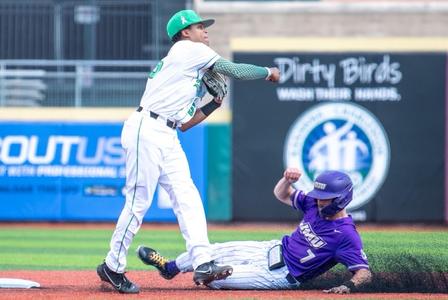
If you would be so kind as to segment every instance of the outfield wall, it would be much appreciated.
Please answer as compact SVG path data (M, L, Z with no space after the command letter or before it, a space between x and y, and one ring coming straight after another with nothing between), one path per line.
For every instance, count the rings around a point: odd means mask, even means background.
M447 222L447 195L446 147L447 58L448 41L442 38L424 39L243 39L232 40L232 47L238 60L265 65L278 65L284 74L281 83L276 85L262 81L236 82L232 90L233 120L230 124L230 112L222 109L212 115L209 121L180 136L189 159L193 178L200 191L210 221L246 220L294 221L298 216L273 199L272 190L286 165L295 165L304 171L303 186L296 186L309 191L311 180L323 167L331 167L328 153L311 150L325 134L324 122L329 122L337 129L347 130L339 141L347 149L355 149L356 160L346 160L342 169L349 172L355 182L355 202L350 208L356 220L376 222ZM123 167L120 163L119 136L122 122L133 110L128 108L69 109L55 108L1 108L0 113L0 201L5 209L0 212L0 220L73 220L104 221L115 220L124 203L119 186L124 183ZM157 194L146 220L174 222L174 217L165 198ZM326 119L318 120L329 111L320 109L328 104L345 104L330 112ZM49 156L50 148L54 147L54 157ZM102 176L94 179L89 171ZM80 168L86 166L100 169Z
M347 208L356 220L374 222L446 222L446 162L447 58L448 40L440 38L389 39L379 38L321 38L285 39L239 38L232 41L235 61L278 66L283 74L278 86L258 81L247 83L236 81L234 86L232 148L232 185L233 215L236 220L253 221L261 219L275 221L297 219L297 214L277 203L272 194L272 188L286 167L297 167L304 173L295 188L307 191L313 189L313 181L320 172L330 169L342 170L350 175L354 183L354 199Z
M126 108L71 109L53 108L3 108L0 113L0 203L3 208L0 212L0 221L115 221L124 205L123 188L125 181L125 157L121 145L120 138L122 123L133 110ZM179 138L189 160L192 178L199 190L207 213L212 220L227 220L231 219L228 193L229 185L223 176L214 175L217 171L229 174L228 144L222 143L220 137L228 138L228 125L221 126L229 117L226 111L214 115L207 123L201 124L184 133L179 133ZM174 222L175 218L167 195L162 189L158 188L150 209L144 221ZM214 144L219 144L219 150L209 151L208 135ZM208 164L208 153L212 153L211 158L221 162Z

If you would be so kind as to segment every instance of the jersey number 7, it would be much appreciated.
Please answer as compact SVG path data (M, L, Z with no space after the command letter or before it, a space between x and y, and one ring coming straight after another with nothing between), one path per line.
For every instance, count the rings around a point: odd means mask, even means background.
M312 249L308 249L307 252L308 255L300 259L301 264L302 263L305 263L317 256L310 250Z

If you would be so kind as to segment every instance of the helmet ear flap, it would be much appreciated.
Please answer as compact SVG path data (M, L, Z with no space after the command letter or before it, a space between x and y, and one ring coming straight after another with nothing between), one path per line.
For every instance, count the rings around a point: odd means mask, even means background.
M350 185L346 187L338 197L332 200L332 203L323 208L322 207L321 214L324 216L329 217L334 215L343 209L352 201L353 195L353 186L351 183Z
M322 216L328 217L332 216L338 212L338 209L336 205L335 204L335 200L339 198L334 198L336 199L333 199L332 203L328 205L323 208L322 208L320 212Z

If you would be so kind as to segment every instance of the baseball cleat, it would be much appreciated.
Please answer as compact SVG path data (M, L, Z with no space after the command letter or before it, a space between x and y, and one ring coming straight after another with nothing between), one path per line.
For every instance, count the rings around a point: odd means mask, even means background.
M137 254L140 259L144 264L153 266L158 269L160 275L165 279L169 280L175 277L179 272L171 272L167 269L167 265L169 260L159 254L156 250L140 245L137 249Z
M134 294L139 293L139 287L130 281L124 274L120 273L113 272L105 263L98 265L97 270L98 275L102 281L110 283L115 289L121 293L128 294Z
M232 266L219 266L217 265L213 261L202 264L196 268L194 272L193 281L198 285L206 285L215 280L221 280L226 278L232 274L233 270Z

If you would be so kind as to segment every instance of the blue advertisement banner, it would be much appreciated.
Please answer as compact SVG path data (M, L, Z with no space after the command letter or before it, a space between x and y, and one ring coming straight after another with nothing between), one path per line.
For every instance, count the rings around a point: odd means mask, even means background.
M121 146L120 136L122 126L121 122L94 123L66 122L0 122L0 206L0 220L37 221L116 221L124 204L123 188L125 183L125 154ZM184 133L178 135L189 161L192 177L205 203L205 175L204 126L200 125ZM175 216L171 208L168 195L161 189L157 189L152 204L144 220L174 222Z

